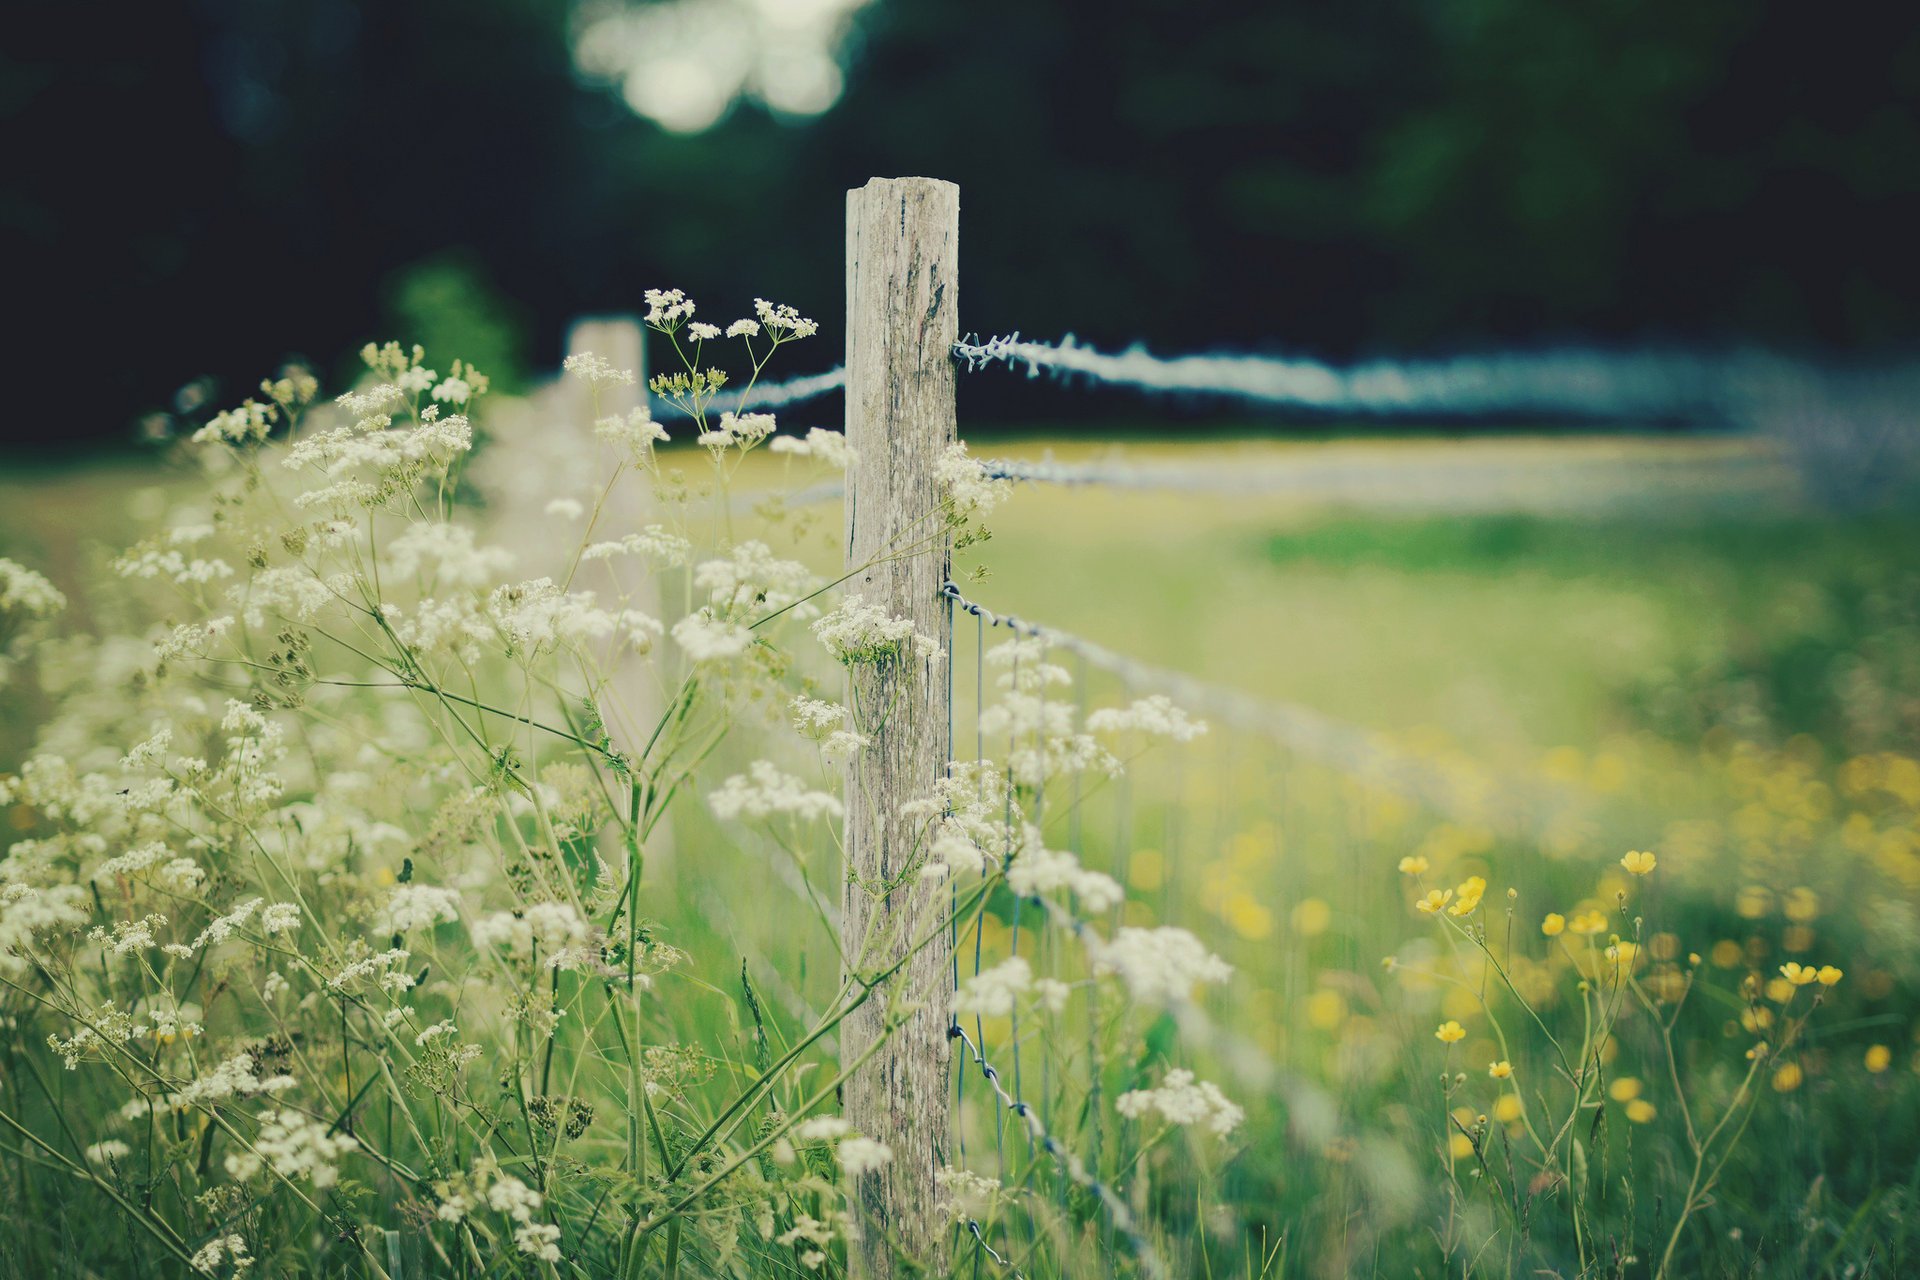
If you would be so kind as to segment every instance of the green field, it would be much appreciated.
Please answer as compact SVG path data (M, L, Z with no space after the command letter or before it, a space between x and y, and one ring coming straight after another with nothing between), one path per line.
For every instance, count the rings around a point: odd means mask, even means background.
M1176 472L1173 488L1022 485L960 562L971 598L1240 695L1250 721L1305 708L1339 727L1338 749L1229 724L1087 794L1047 830L1129 888L1121 920L1189 927L1237 968L1197 1020L1164 1016L1115 1056L1085 1026L987 1019L981 1030L1003 1072L1019 1046L1025 1095L1070 1146L1114 1151L1117 1139L1084 1090L1094 1056L1110 1091L1182 1062L1217 1082L1249 1112L1232 1141L1158 1141L1113 1175L1176 1275L1653 1275L1696 1167L1686 1134L1758 1100L1709 1193L1699 1195L1669 1274L1899 1275L1920 1252L1906 1225L1920 1208L1920 1053L1920 520L1903 513L1833 516L1808 509L1787 470L1754 443L1643 438L1428 439L986 444L975 453ZM766 870L780 856L689 809L647 875L661 928L693 957L676 1030L687 1044L745 1043L731 975L745 963L788 1036L831 996L837 960L806 927L804 885ZM0 554L44 568L76 601L69 626L127 625L123 603L88 586L93 570L179 493L182 480L123 465L0 477ZM995 1118L977 1072L961 1088L970 1167L999 1174L1026 1199L988 1231L1030 1274L1094 1275L1138 1265L1097 1203ZM1606 1094L1579 1112L1579 1169L1571 1184L1529 1170L1526 1140L1565 1081L1541 1026L1577 1045L1594 1012L1581 980L1622 993L1610 1035L1589 1046ZM1485 877L1487 954L1505 958L1504 983L1455 931L1410 906L1421 890ZM1072 968L1069 946L999 893L978 929L986 964L1018 947ZM1839 965L1847 977L1745 1088L1746 1048L1790 1027L1812 999L1776 978L1785 961ZM964 617L953 633L955 755L971 754L977 642ZM21 689L0 727L0 776L23 759L41 703ZM1542 937L1542 916L1600 909L1611 921L1595 940ZM1097 702L1143 692L1062 654ZM826 845L794 854L791 865L832 886L837 854ZM828 506L808 545L826 568L838 517ZM1656 851L1659 870L1642 881L1619 866L1627 850ZM1441 1020L1466 1024L1460 1044L1435 1042ZM1623 962L1600 956L1611 933L1632 943ZM1567 1197L1587 1206L1576 1238ZM23 1242L18 1265L51 1253ZM732 1275L707 1253L688 1264ZM1487 1075L1510 1059L1513 1087Z

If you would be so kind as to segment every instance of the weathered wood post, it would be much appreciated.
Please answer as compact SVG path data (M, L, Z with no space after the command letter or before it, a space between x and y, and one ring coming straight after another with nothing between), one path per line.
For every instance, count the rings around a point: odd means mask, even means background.
M936 538L922 553L870 566L848 582L847 589L946 643L949 605L939 591L948 574L950 550L940 522L927 519L940 503L934 464L956 436L955 368L950 348L957 339L958 187L926 178L876 179L847 194L846 437L857 458L848 469L845 509L849 571L890 550ZM845 1083L844 1114L860 1131L892 1147L892 1163L860 1179L862 1239L851 1248L854 1272L862 1277L892 1277L902 1270L894 1250L937 1264L947 1233L934 1216L934 1173L949 1157L947 1006L952 949L944 936L905 965L888 999L876 998L855 1012L842 1026L842 1060L852 1061L880 1035L889 1007L916 1006L897 1038ZM949 660L910 656L883 669L857 668L852 676L861 707L891 707L867 749L847 765L845 836L849 880L843 892L843 936L850 951L871 935L880 939L863 968L883 968L939 922L948 888L911 878L878 900L864 887L900 876L914 837L900 804L929 794L948 760Z

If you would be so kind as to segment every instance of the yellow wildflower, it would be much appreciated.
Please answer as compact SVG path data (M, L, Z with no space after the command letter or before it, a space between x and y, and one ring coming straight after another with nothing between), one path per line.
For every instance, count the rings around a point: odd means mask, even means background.
M1773 1074L1771 1083L1774 1090L1780 1092L1788 1092L1798 1089L1804 1080L1802 1068L1795 1062L1785 1062Z
M1508 1093L1500 1096L1494 1103L1493 1116L1502 1123L1510 1123L1520 1118L1525 1107L1517 1094Z
M1576 913L1567 925L1574 933L1590 936L1602 932L1607 926L1607 917L1595 908Z
M1545 936L1552 937L1560 935L1565 929L1567 925L1566 919L1562 914L1555 912L1546 915L1541 925L1541 931Z
M1480 876L1471 876L1457 888L1458 901L1450 908L1450 913L1457 917L1463 917L1469 914L1479 906L1486 888L1486 881Z
M1450 1045L1459 1041L1464 1038L1466 1034L1465 1030L1458 1021L1449 1020L1442 1023L1437 1029L1435 1033L1436 1038L1446 1044Z
M1819 980L1819 971L1812 966L1789 961L1781 967L1779 972L1787 981L1795 986L1804 986ZM1836 970L1836 982L1838 979L1838 971Z
M1424 875L1430 868L1430 860L1423 855L1410 855L1399 860L1398 869L1401 873L1413 876Z
M1456 1132L1450 1136L1449 1143L1450 1153L1455 1160L1463 1160L1471 1157L1475 1151L1472 1141L1467 1135Z
M1838 967L1831 965L1821 966L1816 975L1818 980L1823 987L1831 987L1837 984L1843 977L1843 971Z
M1646 1124L1653 1120L1657 1113L1655 1105L1645 1099L1637 1098L1626 1103L1625 1114L1628 1120L1637 1124Z
M1432 889L1414 903L1415 907L1423 913L1433 915L1438 914L1452 898L1453 894L1451 890Z
M1629 1076L1621 1076L1610 1082L1608 1091L1611 1098L1617 1102L1628 1102L1638 1097L1641 1091L1641 1083L1637 1078Z
M1490 1078L1503 1080L1511 1078L1513 1074L1512 1064L1506 1060L1499 1060L1490 1064L1488 1070Z
M1621 858L1621 864L1630 874L1643 876L1654 870L1657 864L1657 857L1652 852L1630 851Z
M1865 1055L1864 1064L1868 1072L1878 1074L1887 1070L1891 1063L1892 1054L1890 1048L1883 1044L1875 1044L1868 1048Z

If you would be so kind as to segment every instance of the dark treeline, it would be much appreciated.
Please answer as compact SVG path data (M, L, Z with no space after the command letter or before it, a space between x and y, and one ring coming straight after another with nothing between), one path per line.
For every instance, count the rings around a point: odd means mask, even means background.
M1920 122L1920 19L1895 5L1834 9L1715 0L1543 4L1535 0L1041 0L880 0L861 17L843 101L823 118L796 124L744 106L706 135L670 136L572 74L563 4L531 0L169 0L89 6L29 1L10 14L0 61L0 206L14 334L4 443L59 451L128 437L141 414L195 403L175 390L198 376L224 402L294 354L336 378L365 339L419 333L442 359L468 351L506 376L554 361L568 317L636 307L643 287L678 284L728 319L757 293L791 302L825 321L823 340L788 372L832 364L839 339L843 190L875 174L929 173L962 183L964 313L973 328L1184 349L1221 345L1337 355L1563 341L1757 342L1815 352L1904 351L1920 332ZM985 376L968 384L970 415L1109 415L1109 400L1048 396Z

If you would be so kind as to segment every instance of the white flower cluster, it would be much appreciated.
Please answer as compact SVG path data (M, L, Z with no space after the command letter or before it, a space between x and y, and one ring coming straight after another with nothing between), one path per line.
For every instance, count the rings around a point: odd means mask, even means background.
M837 660L849 666L866 663L876 664L902 659L910 649L926 660L934 660L944 652L933 638L918 631L910 619L896 618L878 604L868 604L860 595L849 595L839 607L815 621L812 627L813 633Z
M582 552L582 560L606 559L619 555L638 555L663 567L674 567L685 563L691 551L691 544L688 539L657 524L652 524L637 532L627 534L619 540L594 543Z
M775 432L776 422L773 415L764 413L743 413L724 412L718 422L699 434L695 442L709 449L716 457L729 448L736 448L746 452Z
M334 1185L338 1179L337 1163L341 1157L358 1148L358 1140L349 1134L333 1132L328 1125L287 1107L263 1114L260 1131L250 1148L227 1156L224 1165L230 1176L245 1182L267 1168L286 1181L308 1180L320 1190Z
M423 522L412 524L388 543L384 553L387 567L401 579L421 574L430 577L437 586L481 586L512 567L514 555L503 548L477 546L472 528L445 522Z
M1087 717L1086 726L1091 732L1119 734L1130 733L1182 742L1192 741L1209 731L1206 722L1193 719L1164 695L1152 695L1135 701L1127 708L1106 708L1094 711Z
M839 818L843 811L840 798L825 792L811 790L799 779L783 773L769 761L752 762L747 775L731 775L709 797L709 805L716 816L724 820L766 818L779 814L788 814L802 819Z
M999 1181L959 1168L944 1166L935 1172L935 1182L939 1195L935 1208L936 1215L956 1223L983 1220L990 1216L1005 1193L1005 1188Z
M754 301L754 308L760 324L773 336L778 339L811 337L819 330L815 321L800 316L796 309L790 306L775 304L757 297Z
M1053 893L1072 893L1083 911L1096 914L1109 910L1124 900L1124 889L1108 875L1085 868L1071 852L1045 849L1039 828L1029 825L1025 829L1025 835L1007 870L1007 886L1022 897L1035 897Z
M847 723L849 712L846 707L837 703L797 695L789 704L794 728L804 736L817 741L836 731L841 730Z
M618 368L605 358L594 353L584 351L569 355L563 360L562 367L564 372L588 383L597 389L606 386L633 385L637 380L635 371Z
M364 956L347 964L328 979L328 986L335 991L347 990L363 980L372 980L384 990L393 993L403 992L413 987L416 981L413 975L406 973L402 967L410 957L410 951L396 948L381 953Z
M198 539L201 529L174 529L165 546L146 542L115 558L112 569L122 577L146 580L162 578L180 585L204 584L231 577L234 571L226 561L219 558L188 558L180 547Z
M647 289L643 296L648 308L645 318L645 323L656 328L671 329L694 314L696 305L679 289Z
M743 625L715 616L711 609L704 608L677 621L672 630L673 640L694 663L722 661L741 655L751 646L753 638L751 631Z
M29 968L28 954L36 934L73 929L86 924L91 916L91 899L82 885L69 883L39 887L13 882L0 884L0 970L17 974Z
M766 543L751 539L735 546L726 557L704 561L694 569L694 586L705 592L714 615L738 621L753 613L790 609L796 617L810 616L810 607L799 603L816 589L817 576L801 562L777 558Z
M237 1277L247 1273L254 1261L246 1241L240 1235L230 1233L223 1236L216 1236L191 1255L189 1265L196 1271L204 1275L216 1275L224 1262L230 1267L232 1275Z
M810 428L805 437L787 436L775 436L769 444L769 451L802 457L810 457L834 469L845 470L856 456L847 443L844 433L820 428Z
M957 523L964 523L989 513L1012 494L1011 480L990 477L981 463L970 457L964 442L956 442L948 447L936 463L935 477L944 494L950 519Z
M66 607L66 597L44 576L6 557L0 557L0 613L15 613L29 617L48 617Z
M632 461L645 465L651 462L653 445L669 440L668 433L653 419L649 410L644 405L628 410L626 417L608 417L600 419L594 425L595 436L627 454Z
M457 921L459 917L458 903L460 896L459 890L421 884L409 883L394 886L387 900L373 919L373 931L380 935L402 934L420 928L430 929L440 923Z
M514 910L496 912L477 920L472 929L473 944L484 951L503 946L515 959L531 959L537 952L545 957L549 968L580 968L581 951L595 935L592 929L570 903L543 900Z
M1056 1013L1064 1007L1071 991L1066 984L1055 979L1034 977L1031 965L1025 957L1013 956L997 965L980 971L967 980L954 994L950 1008L956 1016L1004 1017L1012 1014L1020 997L1030 994L1040 1008Z
M607 611L596 607L593 592L566 592L546 577L496 588L488 598L488 610L496 625L522 655L535 655L563 647L575 648L616 634L637 652L647 653L663 630L658 620L636 610Z
M255 897L241 901L228 912L212 920L196 938L192 945L195 950L205 947L217 946L229 940L235 931L246 924L264 902L263 898Z
M555 1225L535 1221L535 1215L544 1207L544 1196L519 1179L503 1173L489 1160L477 1164L470 1175L457 1173L452 1178L434 1184L439 1200L434 1213L441 1222L459 1223L483 1204L516 1224L514 1235L516 1247L524 1254L543 1261L556 1262L562 1258L558 1246L561 1231Z
M189 440L194 443L223 442L231 444L256 443L268 437L278 412L272 405L263 405L249 398L236 408L221 412L193 433Z
M1245 1111L1227 1098L1215 1084L1197 1080L1193 1072L1183 1069L1168 1071L1161 1085L1154 1089L1130 1091L1115 1099L1115 1108L1121 1115L1135 1119L1155 1110L1169 1123L1180 1126L1200 1126L1219 1136L1227 1136L1244 1121Z
M153 1113L177 1112L226 1100L280 1092L294 1087L297 1082L292 1076L283 1073L263 1077L257 1074L255 1060L250 1053L242 1052L227 1058L183 1085L178 1090L164 1093L155 1098L137 1098L122 1109L122 1116L131 1120Z
M997 646L987 654L987 662L1006 669L997 679L1004 691L997 702L980 713L979 730L986 739L1005 742L1007 763L1017 783L1036 788L1055 776L1084 772L1119 773L1120 761L1088 733L1076 729L1078 710L1072 702L1046 697L1044 689L1072 682L1067 670L1044 660L1045 644L1037 639L1014 639Z
M1136 1000L1149 1005L1167 1005L1188 1002L1196 985L1224 983L1232 974L1232 967L1207 949L1191 932L1175 927L1121 927L1110 942L1089 936L1087 946L1096 973L1116 975Z
M893 1160L893 1151L885 1144L873 1139L860 1136L851 1136L841 1140L836 1147L835 1155L847 1176L856 1179L867 1173L877 1171Z

